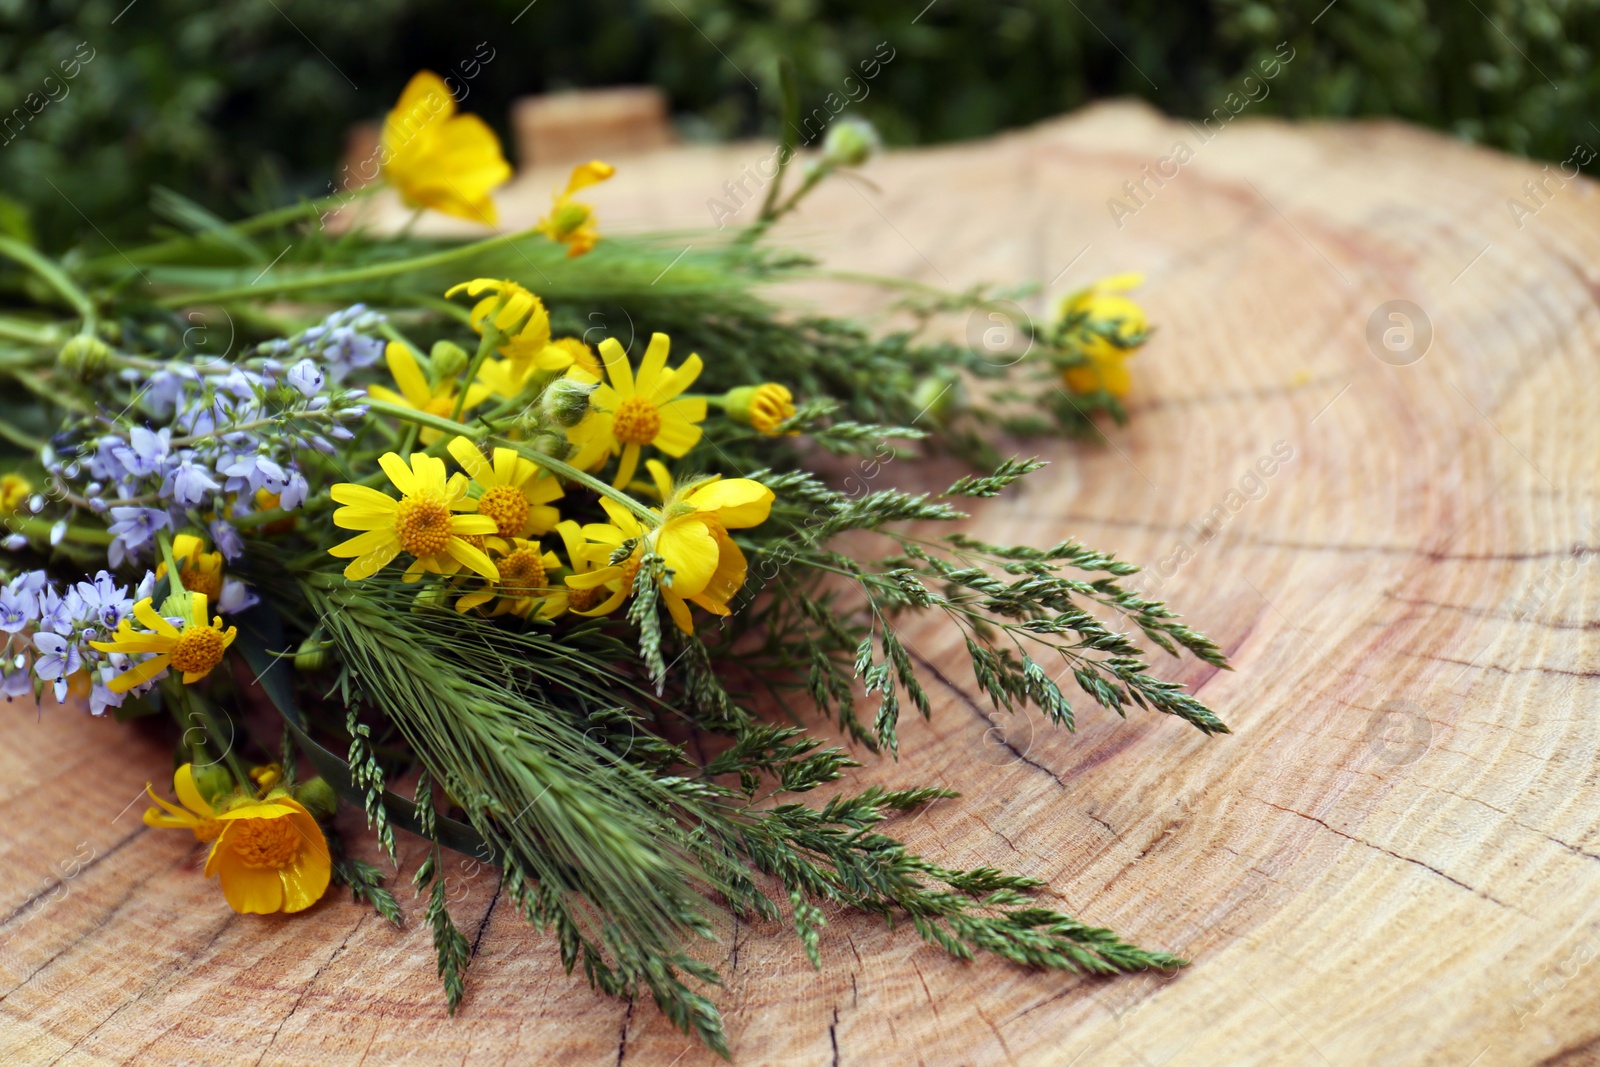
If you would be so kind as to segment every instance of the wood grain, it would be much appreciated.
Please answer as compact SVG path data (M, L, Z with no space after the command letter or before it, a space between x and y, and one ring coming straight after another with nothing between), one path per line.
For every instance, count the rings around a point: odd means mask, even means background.
M1180 975L1094 980L1028 972L991 959L963 965L867 918L832 914L816 975L782 927L731 925L712 949L730 983L722 995L737 1064L1580 1064L1600 1061L1592 963L1600 938L1600 729L1596 729L1596 467L1600 462L1600 214L1593 184L1570 182L1519 227L1505 205L1540 168L1399 125L1289 125L1240 119L1201 147L1189 126L1115 103L985 143L888 155L858 179L828 185L777 233L834 265L961 287L981 280L1047 283L1029 311L1103 273L1140 268L1156 337L1138 358L1132 423L1103 447L1051 446L1051 472L975 512L977 535L1042 543L1070 534L1157 567L1187 541L1193 555L1156 584L1233 658L1234 673L1171 660L1159 669L1198 688L1237 733L1209 740L1169 718L1086 713L1076 736L1024 719L990 721L949 629L911 625L903 636L937 678L933 721L906 723L901 761L872 760L851 783L939 783L966 795L897 821L914 847L953 865L994 864L1047 879L1056 906L1197 961ZM455 876L456 911L477 949L462 1015L446 1019L416 902L397 931L341 897L292 919L232 916L181 836L141 829L136 794L168 761L155 740L72 709L9 706L0 717L0 806L8 877L0 891L0 1047L7 1063L338 1063L365 1061L697 1065L714 1061L645 1004L609 1001L561 974L554 948L511 916L488 874ZM611 229L708 224L707 201L769 147L682 148L641 158L591 196ZM1404 367L1379 361L1366 340L1369 316L1392 298L1419 304L1435 332L1427 355ZM1183 138L1196 156L1118 227L1106 202ZM503 199L508 220L536 218L563 174L528 172ZM836 310L866 310L883 296L823 285L795 294ZM933 484L949 471L889 470L896 484ZM1276 446L1293 454L1257 480L1249 472ZM95 856L68 880L58 867L88 847Z

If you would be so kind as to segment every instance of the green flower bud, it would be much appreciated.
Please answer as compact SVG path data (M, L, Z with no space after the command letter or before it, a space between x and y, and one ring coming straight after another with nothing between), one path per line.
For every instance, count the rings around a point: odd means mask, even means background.
M111 347L97 337L81 334L66 341L58 352L57 363L61 369L78 380L84 381L101 376L107 371L112 353Z
M548 432L541 432L529 439L527 445L534 451L558 460L566 460L574 450L564 435Z
M201 796L209 803L214 802L216 798L233 792L237 784L226 766L221 761L206 765L191 765L191 772L195 785Z
M546 423L565 428L576 426L588 413L590 397L599 383L587 383L564 377L551 381L540 398L540 413Z
M313 778L296 785L293 790L293 795L316 819L325 820L330 818L337 812L338 798L332 786L324 778Z
M847 118L834 123L828 130L824 140L822 158L825 164L835 167L846 166L860 166L882 149L881 137L869 121L857 118Z
M430 355L436 381L442 382L457 377L470 363L470 356L463 348L449 341L441 340L433 344Z
M410 610L419 613L446 609L448 602L449 590L443 583L433 583L419 590L414 599Z
M776 435L778 426L795 415L796 411L790 390L783 385L768 382L757 386L735 387L723 397L724 411L730 419L751 426L763 435Z
M312 672L322 669L328 662L328 646L320 640L308 637L299 647L294 656L294 665L297 671Z

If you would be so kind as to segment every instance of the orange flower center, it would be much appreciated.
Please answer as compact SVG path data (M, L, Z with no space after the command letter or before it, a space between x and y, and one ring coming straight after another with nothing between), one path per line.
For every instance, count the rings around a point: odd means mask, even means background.
M622 401L614 415L613 432L617 440L625 444L648 445L654 440L661 428L661 417L658 408L646 398L634 396Z
M497 563L502 586L506 592L516 595L529 595L546 587L547 577L544 565L539 553L529 548L520 548Z
M185 628L169 652L171 668L187 673L207 673L220 663L226 647L222 633L210 626L204 625L192 625Z
M395 530L396 538L403 550L416 557L429 556L444 551L452 536L450 511L441 494L434 491L425 491L402 499L396 509Z
M598 587L583 589L568 587L567 592L568 605L571 610L579 612L590 610L599 602L605 594L604 588Z
M281 869L291 864L299 851L301 835L289 817L238 820L236 828L230 836L228 844L242 863L247 867Z
M497 533L503 537L515 537L521 535L526 526L530 507L525 497L519 489L508 485L500 485L489 488L480 499L478 508L479 514L493 519L497 526Z
M220 595L223 579L221 570L204 571L189 567L181 567L180 572L182 584L187 591L206 594L209 603L214 605Z
M641 566L643 557L640 551L636 550L634 554L621 565L622 571L622 590L626 593L631 592L636 577Z

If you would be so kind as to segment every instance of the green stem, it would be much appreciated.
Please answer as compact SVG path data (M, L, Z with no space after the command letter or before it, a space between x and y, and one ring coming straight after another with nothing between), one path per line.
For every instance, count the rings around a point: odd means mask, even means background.
M45 281L72 305L84 322L84 333L92 332L95 315L94 305L88 296L57 264L26 244L13 238L0 236L0 254L17 262L31 270Z
M305 275L275 281L266 280L242 286L199 293L180 294L164 298L156 303L163 307L180 307L194 304L217 303L248 296L254 297L364 282L445 265L473 257L494 245L537 232L531 229L514 235L499 235L438 252L363 267Z
M66 338L64 332L55 325L40 325L17 319L0 317L0 338L17 341L42 347L58 347Z
M499 439L529 460L558 476L586 487L627 508L649 528L658 525L661 517L633 498L599 479L564 462L535 451L520 442ZM370 412L414 423L431 428L472 438L476 433L474 428L456 421L387 402L368 398L366 404Z
M13 515L4 520L5 526L13 532L27 536L48 538L55 522L46 518ZM105 546L111 544L113 537L107 530L95 527L79 526L68 526L65 539L87 545Z
M467 368L464 380L457 397L451 416L452 420L459 420L468 395L482 365L490 353L498 344L502 335L495 325L491 314L483 323L484 330L477 350ZM496 315L505 300L504 295L495 309Z

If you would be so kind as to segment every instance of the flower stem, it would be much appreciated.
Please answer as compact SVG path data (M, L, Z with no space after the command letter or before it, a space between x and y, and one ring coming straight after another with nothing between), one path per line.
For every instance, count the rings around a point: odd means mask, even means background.
M31 270L47 283L59 294L68 301L84 320L84 333L92 332L95 316L95 307L87 294L54 262L30 246L13 238L0 236L0 254L17 262Z
M470 258L497 244L537 232L531 229L517 234L500 235L433 253L356 268L303 275L279 280L263 279L251 284L206 292L177 294L157 301L158 306L173 308L195 304L218 303L242 297L258 298L265 295L307 290L369 281L445 265Z
M632 497L587 473L564 462L534 450L520 442L497 438L526 458L554 474L586 487L622 505L634 514L648 527L659 525L660 516ZM471 438L477 435L475 428L456 421L372 398L368 398L366 405L371 413L383 415Z
M12 515L4 520L4 525L13 532L32 537L48 537L55 522L45 518ZM105 529L86 526L68 526L65 536L66 540L88 545L107 546L113 542L113 536Z

